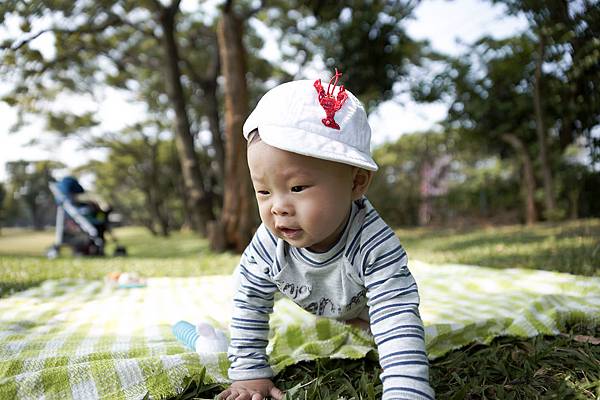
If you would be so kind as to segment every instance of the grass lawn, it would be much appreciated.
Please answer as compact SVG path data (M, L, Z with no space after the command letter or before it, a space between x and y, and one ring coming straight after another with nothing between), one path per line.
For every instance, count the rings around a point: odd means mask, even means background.
M556 337L539 337L530 339L500 338L488 346L474 345L449 354L432 362L431 380L439 399L600 399L600 346L590 344L587 339L600 337L600 326L571 326L563 335ZM65 277L100 279L111 271L135 271L147 276L187 276L231 273L238 259L237 254L211 254L205 241L198 239L191 233L176 233L166 239L153 237L140 228L120 228L116 233L128 250L129 256L125 258L75 258L67 254L54 260L47 260L43 255L53 240L53 232L34 232L4 228L0 235L0 298L38 284L44 280ZM518 267L535 268L589 275L600 275L600 220L585 220L556 224L542 224L528 228L518 226L463 230L439 229L398 229L398 233L411 258L431 262L452 262L501 268ZM364 360L325 360L292 366L277 377L276 384L288 392L288 398L329 400L337 398L376 399L381 397L381 385L376 378L380 372L376 358L368 358ZM178 399L199 397L208 398L218 393L191 380L187 389Z
M116 257L94 258L74 257L70 255L69 249L63 249L61 257L49 261L44 255L48 247L53 243L53 231L35 232L4 228L0 237L0 297L38 284L45 280L69 277L91 279L102 279L109 273L115 271L137 272L146 277L171 276L194 276L214 274L227 274L232 272L239 258L238 255L228 253L220 254L211 253L206 242L190 233L175 233L167 238L153 237L144 228L120 228L115 232L121 243L127 247L128 256L124 258ZM107 254L112 254L113 248L110 244L107 248Z
M486 266L496 268L529 268L565 272L582 275L600 275L600 219L589 219L558 223L549 223L539 224L533 227L513 226L472 229L447 229L430 228L398 229L396 233L412 258L434 263L456 263Z

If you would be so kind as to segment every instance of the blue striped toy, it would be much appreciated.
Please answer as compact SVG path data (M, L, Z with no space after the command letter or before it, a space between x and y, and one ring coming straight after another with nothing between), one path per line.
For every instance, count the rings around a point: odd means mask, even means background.
M215 329L209 324L205 322L201 322L196 326L186 321L180 320L172 327L172 331L176 339L192 350L201 353L208 353L227 352L228 342L226 335L221 330Z

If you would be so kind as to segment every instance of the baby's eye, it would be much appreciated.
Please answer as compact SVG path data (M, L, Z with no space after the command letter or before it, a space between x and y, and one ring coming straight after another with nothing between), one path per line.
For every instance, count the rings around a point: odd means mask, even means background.
M292 192L300 192L307 188L308 187L304 185L301 185L297 186L293 186L291 189Z
M258 189L257 194L262 195L268 195L269 193L268 191L264 190L259 190Z

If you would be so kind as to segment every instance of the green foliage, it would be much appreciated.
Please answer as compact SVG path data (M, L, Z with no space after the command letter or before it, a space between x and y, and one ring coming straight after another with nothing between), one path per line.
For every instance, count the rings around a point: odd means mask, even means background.
M6 224L28 224L40 230L45 224L53 223L54 200L49 188L49 183L53 180L52 172L57 169L64 168L63 164L53 161L29 161L21 160L6 163L7 176L6 195L2 206L6 209Z
M368 110L372 110L381 102L392 98L394 94L393 86L408 74L409 68L419 64L424 55L423 44L410 38L404 28L403 24L411 14L416 4L412 1L402 0L351 0L338 2L307 1L280 1L272 2L277 7L267 8L261 16L268 26L276 27L282 30L281 49L286 60L299 65L304 65L316 57L320 57L330 72L336 67L344 74L341 83L350 88L354 94L362 100Z
M81 115L77 115L70 113L53 113L48 115L47 124L47 129L50 131L58 132L62 135L66 136L77 132L82 129L90 129L98 125L99 121L95 120L93 112L87 112Z
M536 131L537 126L534 103L536 59L539 55L539 39L531 32L500 40L482 38L471 47L468 53L455 58L449 58L446 70L429 82L422 81L414 87L413 93L419 101L434 101L445 96L451 98L451 104L445 124L446 129L458 132L457 145L481 162L499 157L512 163L512 180L520 185L524 184L519 175L519 169L523 164L524 154L534 161L532 166L538 182L542 182L544 167L539 161L540 146ZM598 214L581 214L582 209L579 205L594 202L594 191L580 189L598 172L594 166L597 149L591 136L592 127L600 123L600 104L595 93L580 93L578 99L596 105L594 110L588 109L587 105L579 107L570 102L576 83L570 81L573 71L563 66L565 58L576 57L574 51L563 37L561 43L550 34L548 48L540 84L542 116L550 133L547 137L551 175L558 184L551 196L558 197L558 209L551 215L545 215L548 220L565 217L594 216ZM600 65L588 68L585 85L600 86L600 80L595 69ZM579 160L568 152L583 152L584 145L590 154L591 163ZM515 137L523 146L522 154L508 136ZM538 191L534 200L542 204L544 193ZM476 204L476 198L471 197L471 205ZM512 208L517 210L517 203L512 203ZM493 179L490 183L503 183ZM578 127L570 127L574 122ZM465 194L466 189L458 191Z
M472 223L509 223L519 221L520 214L516 211L519 207L520 200L518 172L514 170L514 165L507 161L496 157L480 160L459 160L457 180L449 183L449 190L446 196L438 200L436 206L440 209L445 211L443 220L450 226L458 224L465 225Z
M4 182L0 182L0 230L4 221L5 206L4 203L6 196L6 190Z
M498 141L503 133L514 133L535 150L535 121L533 100L535 65L541 44L544 63L541 80L542 109L546 127L558 133L558 137L551 136L550 148L560 156L562 150L580 138L584 139L593 162L597 162L598 144L591 132L600 122L600 97L598 89L600 85L600 41L598 41L600 12L595 2L584 2L577 5L572 2L528 0L493 0L493 2L506 4L513 14L525 13L530 21L530 29L522 34L500 40L485 37L476 42L466 53L454 58L447 58L447 69L430 81L420 81L415 85L413 93L418 100L434 101L444 96L451 98L452 103L447 121L449 125L463 128L469 140L475 140L485 147L481 150L506 152Z
M380 168L375 175L368 194L370 200L385 220L393 226L405 225L418 225L419 207L421 203L421 189L422 173L424 166L433 160L437 159L450 152L453 146L453 139L445 134L427 132L403 135L395 142L385 144L375 149L373 156Z
M97 123L90 113L47 106L53 101L60 100L63 95L81 95L93 101L101 88L112 87L130 94L131 98L146 104L150 119L169 120L167 113L174 107L166 93L164 70L165 56L162 45L163 34L160 26L158 2L121 1L107 0L76 5L72 2L35 0L22 7L16 1L1 5L2 17L22 22L21 31L5 40L0 52L0 72L11 79L6 81L13 86L0 100L18 108L19 112L41 115L46 119L48 129L63 135L89 132ZM214 17L178 11L176 37L178 42L185 99L191 118L192 132L202 131L210 112L206 105L207 85L216 85L219 67ZM252 29L248 26L249 64L254 71L250 75L251 82L258 87L258 80L267 80L276 69L258 56L258 50L263 44ZM40 52L33 43L39 36L54 37L54 45L50 51ZM41 14L48 29L39 29Z
M219 61L214 15L203 15L203 5L195 12L189 13L179 9L180 2L169 2L166 6L157 1L107 0L76 5L71 2L34 0L26 8L15 4L3 6L3 10L12 21L22 22L22 33L18 29L4 42L0 58L0 74L7 77L8 92L1 99L19 111L19 118L13 129L17 131L28 121L27 116L31 114L45 118L47 130L63 136L78 136L88 148L109 147L114 156L116 148L130 148L129 164L119 154L120 178L129 169L142 179L134 180L136 190L105 193L131 214L133 221L161 234L183 224L183 209L187 211L189 225L194 229L201 229L200 213L212 219L212 212L219 210L224 176L223 143L220 118ZM123 96L144 106L144 112L134 115L130 125L117 132L100 132L96 113L76 107L67 108L62 103L64 99L79 98L90 103L97 103L108 86L114 88ZM277 69L259 57L259 51L255 47L263 44L249 25L249 64L254 70L248 77L253 94L264 91L263 84ZM179 139L176 157L159 161L152 148L158 140L169 140L175 133ZM55 40L42 52L36 49L35 40L39 37ZM130 177L104 189L97 183L100 190L121 189L132 183ZM181 204L188 199L197 203L195 193L202 193L203 201L186 209ZM193 166L174 173L170 163L173 159L186 166ZM102 181L111 181L106 176L110 166L95 164L103 170ZM147 158L131 149L139 143ZM167 39L172 33L176 44L170 47ZM165 168L166 176L158 176L158 167ZM180 174L184 176L186 184L181 186Z
M584 138L593 163L600 162L600 139L591 132L600 123L600 60L600 9L596 1L568 2L556 0L547 1L539 0L492 0L493 3L505 4L511 14L524 14L530 23L531 33L535 42L544 46L544 67L545 83L543 100L550 110L550 124L558 132L560 148L564 148L579 138Z
M514 171L512 164L497 157L480 158L480 154L469 147L465 148L458 133L453 131L449 133L437 133L431 132L408 134L401 136L396 142L384 144L374 150L374 157L380 168L373 180L368 196L385 220L393 226L411 226L423 224L465 225L483 221L514 222L519 221L519 215L515 211L520 201L519 190L518 171ZM432 213L430 221L419 221L419 214L426 197ZM430 173L437 163L440 167L437 174Z
M446 124L451 127L460 130L460 138L471 145L479 147L479 154L499 154L505 156L510 153L510 149L501 136L507 133L515 134L529 146L534 146L536 138L535 132L531 76L535 67L533 61L534 44L527 33L506 39L498 40L483 38L473 45L468 54L449 60L448 68L430 83L423 82L413 93L417 99L424 100L431 99L431 93L448 93L452 99Z
M96 191L113 206L115 210L124 216L125 221L130 224L146 226L153 234L168 235L172 229L179 229L184 224L183 185L177 154L173 140L160 140L161 126L159 120L149 124L137 124L124 131L122 136L113 139L105 138L97 143L108 150L107 161L93 161L80 169L95 174Z

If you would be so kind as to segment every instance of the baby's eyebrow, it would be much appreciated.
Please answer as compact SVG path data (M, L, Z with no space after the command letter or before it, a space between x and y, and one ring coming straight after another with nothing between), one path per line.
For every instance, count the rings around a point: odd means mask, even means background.
M293 168L289 169L283 169L281 172L282 176L287 179L294 178L309 178L313 177L314 174L310 171L305 169L296 168Z

